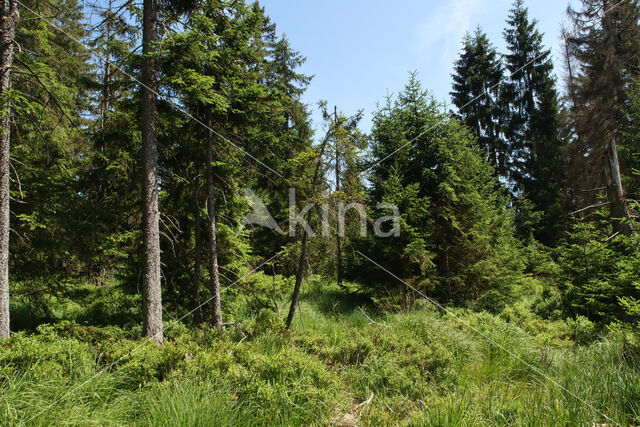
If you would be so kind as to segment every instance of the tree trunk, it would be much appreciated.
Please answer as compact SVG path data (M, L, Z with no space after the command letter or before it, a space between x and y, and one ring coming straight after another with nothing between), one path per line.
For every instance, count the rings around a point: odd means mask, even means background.
M608 149L604 157L604 166L607 189L608 200L611 204L610 215L617 232L624 235L630 235L633 230L632 226L629 221L630 217L629 209L626 200L624 196L624 192L621 180L617 150L615 142L612 140Z
M337 226L336 248L337 268L337 282L338 286L343 287L342 272L342 232L343 234L342 225L342 215L344 215L340 207L341 197L339 196L340 188L340 166L339 139L335 130L338 124L337 111L337 107L334 106L334 133L335 155L335 178L336 184L337 206L338 219Z
M108 15L109 17L106 23L106 45L107 47L104 62L102 96L99 107L101 118L101 127L104 127L104 122L109 108L110 94L110 85L111 63L111 29L112 23L111 19L112 9L112 1L109 0L108 9ZM105 152L106 147L101 147Z
M308 234L305 229L302 239L301 244L301 250L298 264L296 274L296 280L293 293L289 312L286 321L286 328L288 329L291 327L299 298L300 290L304 275L304 267L306 263L306 250L308 238Z
M194 320L196 324L200 324L203 319L202 313L200 289L201 283L201 257L200 224L197 216L196 218L194 228L195 252L193 285L192 296L192 304L194 312Z
M3 0L3 7L0 34L0 62L0 98L5 102L4 109L4 114L0 119L1 134L0 139L0 339L8 338L10 334L9 291L9 245L10 223L10 196L9 192L10 172L10 101L7 93L11 87L11 69L13 61L14 36L19 17L18 3L14 0Z
M156 95L157 89L155 59L148 56L155 48L154 44L157 39L156 29L157 23L157 6L155 0L143 0L143 52L145 56L142 69L141 106L142 129L143 207L143 280L144 336L148 337L159 343L163 342L160 252L159 229L158 187L157 164L157 116Z
M209 287L213 299L212 304L212 325L218 329L222 329L222 319L220 295L219 273L217 253L217 235L215 215L214 173L213 168L214 155L213 150L213 132L211 129L212 122L209 117L208 124L209 128L207 143L207 179L208 195L207 200L208 228L209 262L210 280Z
M286 321L286 328L289 329L291 327L299 298L301 286L304 276L304 268L306 264L306 252L308 237L307 229L303 226L303 235L301 243L301 250L296 273L296 280L290 306L289 312ZM322 160L329 137L329 134L323 141L313 178L311 192L314 196L317 185L320 169L322 164Z

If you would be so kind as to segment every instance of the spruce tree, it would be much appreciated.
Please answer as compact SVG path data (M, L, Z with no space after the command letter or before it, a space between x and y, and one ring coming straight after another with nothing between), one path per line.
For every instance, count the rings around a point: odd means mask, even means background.
M22 48L16 50L13 68L12 91L11 177L12 219L12 248L10 256L10 268L16 284L23 283L43 290L26 297L33 307L44 307L43 298L52 295L59 295L66 291L62 278L77 277L82 274L84 260L79 237L84 209L84 196L80 189L79 181L86 168L86 155L90 148L86 130L90 122L86 119L90 114L90 94L88 84L91 79L92 67L86 47L33 15L54 16L58 26L74 38L82 40L86 34L81 24L83 17L79 4L74 0L62 0L49 3L23 2L22 18L16 30L15 41ZM19 288L13 288L16 295L24 292Z
M618 1L614 0L581 0L578 8L568 8L568 14L571 24L567 31L566 43L569 59L573 65L568 86L572 103L571 112L575 135L570 147L572 164L570 181L575 202L580 209L597 203L598 188L605 187L602 158L607 152L612 141L616 142L621 153L621 171L624 179L631 177L632 155L621 135L626 127L631 105L628 94L633 80L637 75L640 62L640 7L637 0Z
M350 250L352 239L359 233L366 214L357 205L363 206L365 199L365 187L361 177L363 169L363 153L367 146L366 136L360 131L358 127L363 115L361 110L351 117L337 111L337 107L331 112L327 107L326 101L321 101L320 108L331 145L326 151L326 155L324 160L328 184L328 194L324 201L328 205L324 213L323 236L329 239L321 244L325 263L324 270L329 274L335 273L338 285L343 288L345 253Z
M10 193L9 189L10 173L11 103L10 99L11 79L11 69L13 64L15 40L14 39L19 17L18 5L16 1L4 0L2 7L2 21L0 27L0 100L2 104L2 110L0 118L1 133L0 138L0 339L8 338L10 334L9 303L9 243L10 221Z
M143 256L142 271L144 324L143 329L144 335L159 343L163 342L160 248L158 189L157 108L157 88L156 61L155 54L157 39L158 6L156 0L144 0L142 15L142 45L143 61L141 75L141 91L142 177L142 212Z
M132 127L131 123L139 120L139 104L136 98L138 83L131 78L139 64L137 57L130 54L140 42L133 18L139 9L131 3L127 8L113 1L109 7L96 9L101 19L89 36L88 47L99 55L93 75L90 110L92 119L88 138L89 149L86 155L87 165L79 173L79 191L83 196L76 239L82 255L84 273L93 282L101 286L117 282L129 285L134 289L138 289L140 258L141 181L139 177L140 157L140 133L137 127Z
M292 172L287 162L308 146L310 141L309 116L299 98L309 78L296 72L303 59L286 40L275 38L275 29L262 8L242 2L210 2L186 16L186 30L167 36L163 42L163 54L159 56L161 87L175 94L187 111L187 117L160 109L160 156L164 214L177 219L183 232L163 242L164 263L179 272L166 274L168 296L174 300L183 298L187 288L191 306L196 307L197 298L205 300L193 286L192 278L206 285L212 299L210 318L217 327L222 325L223 307L219 307L217 294L236 293L237 289L223 288L229 273L240 276L246 273L247 264L258 264L261 257L270 258L288 241L286 236L276 235L268 228L244 228L243 219L248 214L244 191L249 188L261 197L278 221L286 205ZM186 274L183 254L193 254L197 257L189 266L191 272ZM206 264L209 271L199 271Z
M509 172L509 154L503 132L502 109L500 102L501 81L503 77L503 68L499 54L490 42L486 34L479 26L472 35L468 33L463 38L463 47L459 57L454 66L452 98L454 104L458 109L458 116L462 122L468 125L478 140L478 144L485 156L496 168L496 172L505 182L508 178Z
M399 220L400 233L398 237L371 238L369 251L383 261L385 266L411 284L445 300L461 302L480 297L490 291L501 292L506 298L512 285L517 282L522 267L517 259L518 253L513 236L513 224L509 214L504 207L506 199L497 186L492 167L484 161L478 149L474 147L476 140L467 128L443 112L441 107L423 89L414 74L395 102L390 101L376 113L371 137L374 166L372 177L372 208L381 203L391 203L398 206L401 216ZM414 141L406 148L404 156L386 157L398 147L406 145L408 141ZM373 271L361 265L364 273ZM368 277L370 282L376 283L375 277Z
M551 52L543 46L543 37L536 27L538 22L529 19L528 10L524 5L522 0L516 0L509 16L504 34L508 52L505 56L505 66L509 75L504 86L503 98L507 109L507 121L506 134L510 145L511 167L511 183L517 196L526 197L532 204L532 210L540 212L540 222L532 229L534 237L548 245L554 244L560 238L566 218L565 207L566 203L565 150L563 141L559 133L559 107L551 56ZM526 227L520 227L521 235Z
M640 78L636 77L633 82L629 95L629 111L628 122L624 129L623 138L623 143L620 150L621 165L623 170L631 171L631 174L623 176L623 184L625 193L629 199L640 200L640 99Z

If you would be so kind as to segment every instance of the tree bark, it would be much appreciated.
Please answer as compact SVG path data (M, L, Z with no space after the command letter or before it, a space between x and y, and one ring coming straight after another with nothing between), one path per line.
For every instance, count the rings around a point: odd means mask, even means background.
M14 38L19 16L18 3L14 0L3 0L3 7L0 34L0 97L4 102L4 114L0 119L1 134L0 139L0 339L8 338L10 334L9 291L9 245L10 223L10 195L9 191L10 179L10 101L8 97L8 93L11 87L11 71L14 55Z
M142 179L143 195L143 298L144 320L143 330L144 336L148 337L159 343L163 342L162 310L160 256L158 190L157 159L157 88L155 59L149 56L155 49L154 45L157 40L157 7L156 0L143 0L143 54L141 98L142 163L143 175Z
M0 74L0 97L4 102L4 114L0 119L1 132L0 139L0 339L8 338L10 334L9 291L9 245L10 223L10 195L9 191L10 179L10 117L11 111L8 93L11 87L11 71L14 55L14 38L19 16L18 3L14 0L3 0L3 7L0 34Z
M214 155L213 150L213 132L211 129L212 122L209 116L208 123L209 128L207 142L207 181L208 193L207 202L208 228L207 233L209 249L209 263L210 279L209 286L212 297L212 325L218 329L222 329L222 319L220 295L219 273L217 251L217 235L215 213L214 173L213 168Z

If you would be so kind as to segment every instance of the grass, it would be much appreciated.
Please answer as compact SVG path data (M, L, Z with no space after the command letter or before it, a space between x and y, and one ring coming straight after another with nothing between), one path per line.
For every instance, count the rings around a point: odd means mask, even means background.
M159 347L136 338L138 330L82 325L68 320L39 326L34 333L19 332L0 346L0 425L150 425L154 426L255 425L487 425L576 425L590 423L640 424L640 366L627 354L624 342L611 333L583 345L572 341L566 328L541 322L538 318L525 322L521 307L518 315L499 316L457 309L445 315L422 303L405 313L382 312L322 281L315 281L305 288L292 332L283 331L277 314L240 312L235 320L253 332L247 340L234 328L219 333L205 327L196 328L179 325L167 331L165 346ZM467 323L504 349L498 348L468 328Z

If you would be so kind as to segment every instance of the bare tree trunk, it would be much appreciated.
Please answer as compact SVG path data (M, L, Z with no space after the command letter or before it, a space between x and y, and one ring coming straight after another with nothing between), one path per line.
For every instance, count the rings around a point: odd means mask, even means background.
M111 40L112 12L112 1L109 0L108 7L108 17L106 24L106 45L107 47L104 62L102 97L99 106L101 118L101 127L105 126L104 125L105 118L109 108L110 94L110 85L111 63L111 48L110 44ZM105 149L104 144L103 146L103 152Z
M207 178L208 194L207 201L208 227L209 261L210 280L209 287L213 299L212 304L212 325L218 329L222 329L222 319L220 295L219 273L217 251L217 235L215 215L214 173L213 168L214 157L213 148L213 133L211 129L212 122L210 116L208 122L209 129L207 143Z
M307 228L303 226L303 234L301 242L301 250L296 273L296 279L290 307L286 321L286 328L289 329L292 324L298 302L301 286L304 276L304 270L306 263L306 254L308 238ZM322 160L329 137L328 134L323 141L313 178L311 191L312 195L315 195L320 169L322 164Z
M342 226L342 221L341 221L343 213L340 207L341 198L338 195L338 201L337 214L338 219L337 226L336 249L337 265L337 282L338 286L343 287L342 270L342 233L343 233ZM338 124L337 107L334 105L334 133L335 155L335 170L336 194L339 195L340 189L340 166L339 139L335 130Z
M573 71L571 55L567 39L568 37L567 31L563 27L562 34L565 60L565 64L567 72L567 92L573 108L577 105L575 90L574 75Z
M10 334L9 291L9 245L10 223L10 196L9 192L10 174L10 101L7 93L11 87L11 69L13 62L14 37L19 17L18 3L14 0L3 0L2 20L0 24L0 62L0 98L5 102L4 109L4 114L0 119L1 132L0 139L0 339L8 338Z
M628 221L630 218L630 212L624 194L619 167L619 163L615 141L612 140L608 149L604 157L604 166L607 189L608 200L611 204L610 215L614 223L617 232L624 235L630 235L633 230L632 226Z
M141 108L142 124L141 128L142 132L143 204L143 282L144 336L148 337L159 343L163 343L160 248L159 233L158 185L157 166L157 96L157 89L155 59L148 56L155 48L154 44L157 40L157 5L155 0L143 0L143 52L145 56L142 69Z
M304 268L306 264L306 251L308 238L308 234L305 229L303 233L301 244L301 250L298 264L296 274L296 280L293 293L289 312L286 321L286 328L289 329L292 324L299 298L300 290L304 275Z
M194 228L195 249L194 272L193 282L192 301L193 310L195 310L194 315L194 320L196 324L200 324L203 320L201 302L200 285L201 287L201 252L200 229L200 222L197 216L196 218Z

